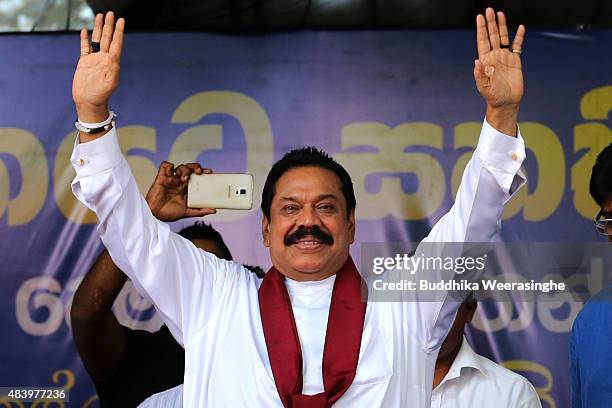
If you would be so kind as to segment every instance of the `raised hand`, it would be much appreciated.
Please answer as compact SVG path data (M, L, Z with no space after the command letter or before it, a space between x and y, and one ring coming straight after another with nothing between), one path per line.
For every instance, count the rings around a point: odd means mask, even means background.
M146 196L146 200L154 216L160 220L168 222L175 221L184 218L197 217L215 213L216 209L206 208L191 208L187 207L187 187L190 175L194 174L213 173L210 169L203 168L197 163L184 164L175 168L173 164L165 161L160 165L158 173L153 183Z
M72 94L80 120L90 123L98 123L108 118L108 103L111 96L119 84L120 60L122 50L125 21L121 17L115 25L113 12L108 12L104 17L101 13L96 16L91 42L100 44L98 53L90 51L90 42L87 30L82 29L80 39L80 47L81 55L73 79Z
M508 29L504 12L496 12L491 8L486 8L486 17L479 14L476 19L478 58L475 62L474 75L478 90L485 100L487 105L487 120L495 127L502 132L514 135L516 131L516 122L520 102L524 93L521 59L520 60L525 33L525 27L520 24L511 47L509 40Z

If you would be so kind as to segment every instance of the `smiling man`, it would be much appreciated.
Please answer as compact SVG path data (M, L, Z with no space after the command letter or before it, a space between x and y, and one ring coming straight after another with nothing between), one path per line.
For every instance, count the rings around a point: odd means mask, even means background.
M217 258L170 231L168 226L155 218L139 192L128 165L119 148L107 102L117 86L125 21L110 14L97 16L91 46L85 29L81 34L81 56L73 80L73 95L79 119L79 140L70 159L77 173L72 187L77 198L98 214L99 232L114 261L155 304L173 335L186 347L184 405L190 407L283 407L287 408L366 407L429 407L436 356L461 302L451 295L441 302L364 302L361 295L362 280L348 252L355 235L355 198L351 180L344 168L323 152L310 147L291 151L273 166L267 178L262 195L262 228L264 245L268 247L273 266L261 280L239 264ZM525 179L517 174L525 155L523 140L518 133L517 118L523 87L520 56L525 30L520 26L511 47L504 15L487 8L486 16L476 17L478 58L473 69L477 87L488 106L478 146L466 167L455 203L446 215L437 222L425 242L487 242L498 234L503 206ZM196 164L175 166L165 163L165 176L159 177L151 192L153 210L169 219L210 214L214 209L189 209L186 204L186 187L190 175L209 171Z
M354 242L355 224L354 209L356 204L351 179L345 169L325 154L313 148L304 148L290 152L274 165L267 178L262 195L263 229L264 245L269 247L273 265L284 273L286 277L299 281L322 280L335 274L347 260L349 253L349 246Z

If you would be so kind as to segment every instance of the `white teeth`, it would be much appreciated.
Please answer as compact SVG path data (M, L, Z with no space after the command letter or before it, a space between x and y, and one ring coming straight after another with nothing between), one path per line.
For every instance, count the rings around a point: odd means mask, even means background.
M299 245L310 246L314 246L322 243L318 241L299 241L298 243Z

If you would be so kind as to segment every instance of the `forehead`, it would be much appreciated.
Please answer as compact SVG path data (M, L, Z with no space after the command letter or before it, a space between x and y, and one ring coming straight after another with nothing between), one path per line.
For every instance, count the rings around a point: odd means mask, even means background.
M324 168L309 166L307 167L299 167L289 170L282 175L276 183L274 200L285 198L313 198L322 195L333 195L340 199L343 197L340 178L332 171Z
M206 251L212 253L218 257L223 257L224 255L222 252L220 247L217 242L209 239L203 239L197 238L192 240L193 244L197 247Z

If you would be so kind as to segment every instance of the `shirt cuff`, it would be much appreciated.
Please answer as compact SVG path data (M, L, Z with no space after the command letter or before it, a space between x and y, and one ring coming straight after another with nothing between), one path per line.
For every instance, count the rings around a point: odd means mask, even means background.
M76 172L78 178L90 176L104 172L116 167L125 159L121 151L118 140L116 131L113 127L107 134L87 143L80 143L77 135L70 161Z
M512 194L520 188L524 183L526 179L520 169L526 157L525 144L519 129L517 127L517 136L515 137L504 134L495 129L484 119L482 130L476 149L476 153L486 168L490 170L500 185L506 193Z

